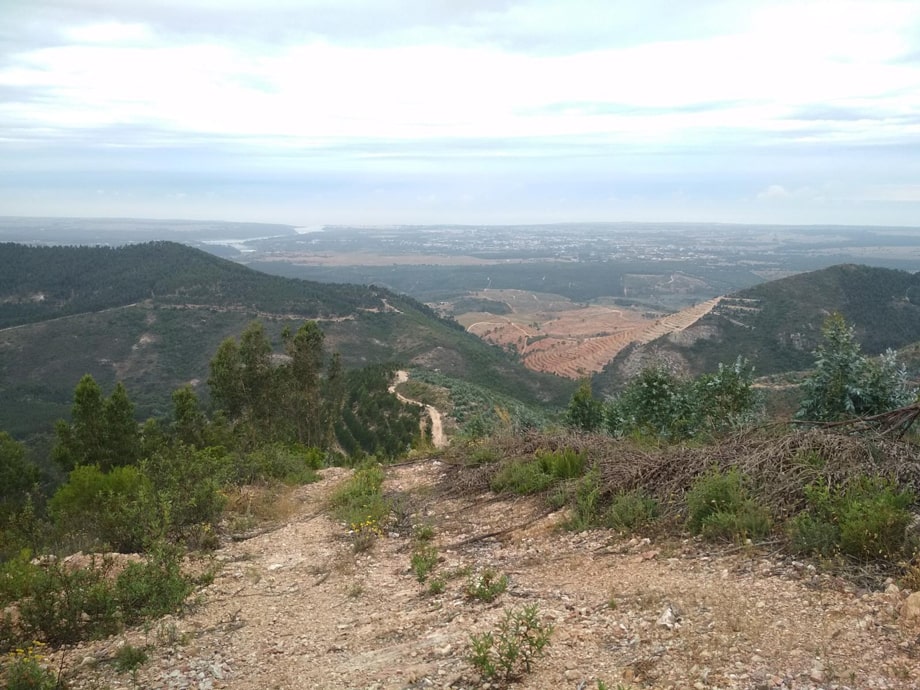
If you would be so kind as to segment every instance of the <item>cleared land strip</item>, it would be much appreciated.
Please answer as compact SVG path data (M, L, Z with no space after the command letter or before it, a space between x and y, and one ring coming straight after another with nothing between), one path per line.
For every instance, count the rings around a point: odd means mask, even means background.
M664 335L686 329L712 310L723 298L718 297L657 320L645 326L627 329L614 334L579 338L550 336L530 345L524 355L524 364L532 370L552 373L570 378L578 378L600 370L618 353L632 342L644 344Z

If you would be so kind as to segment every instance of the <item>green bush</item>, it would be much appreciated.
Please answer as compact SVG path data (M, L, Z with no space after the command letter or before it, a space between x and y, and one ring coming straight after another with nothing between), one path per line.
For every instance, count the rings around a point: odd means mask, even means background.
M433 545L427 544L418 544L414 550L411 557L411 567L416 578L419 583L424 583L438 562L438 554L437 550Z
M572 514L565 527L576 531L589 529L598 525L601 521L601 490L599 478L597 471L592 471L582 478L577 484L571 497L572 503Z
M5 690L55 690L61 686L55 674L43 665L44 659L39 649L35 648L34 644L24 649L17 649L5 669Z
M125 644L119 648L114 657L114 664L116 669L120 673L134 672L148 660L148 654L144 648L135 646L130 644Z
M493 602L497 598L506 591L508 584L508 577L491 568L486 568L481 571L471 576L467 583L465 591L467 598L489 603Z
M356 468L353 475L334 492L331 499L331 505L336 516L345 523L353 526L370 523L378 529L385 523L390 511L389 502L382 496L382 486L384 478L384 471L378 463L369 461Z
M839 552L840 536L840 530L836 524L804 512L792 518L788 525L792 549L798 552L830 557Z
M470 454L468 460L469 465L479 466L497 461L500 457L494 448L487 446L477 446Z
M718 511L707 516L703 521L700 534L708 540L718 540L741 541L747 539L755 539L767 536L772 528L769 512L751 500L746 500L742 506L732 511Z
M82 640L103 638L117 632L121 624L116 596L107 577L111 567L111 561L103 559L95 562L88 568L70 571L58 563L37 570L31 586L32 595L19 603L20 620L19 626L22 639L39 640L54 645L73 644Z
M620 492L613 498L607 513L607 524L614 529L624 531L633 530L649 524L658 518L660 507L658 501L641 490L626 492Z
M893 561L905 555L913 545L908 542L907 528L913 519L909 509L915 498L911 490L898 488L893 481L878 476L858 478L845 488L834 490L822 485L812 485L806 489L807 510L793 519L789 525L793 547L800 551L828 556L839 553L864 561L879 559Z
M280 481L289 485L307 484L316 481L318 477L317 470L323 467L325 458L324 453L318 449L295 444L276 443L261 447L240 457L235 465L234 482L245 484L268 480Z
M731 469L726 474L715 468L697 478L691 486L686 498L688 513L688 527L695 533L700 533L706 519L711 515L721 512L735 512L741 510L747 497L746 492L742 484L742 475L737 469Z
M181 537L189 527L200 525L215 525L219 522L225 503L225 497L221 490L227 477L228 457L222 448L212 448L199 449L182 444L172 447L164 448L142 463L141 467L153 488L157 511L161 520L161 531L170 533L175 538Z
M32 584L39 566L31 564L32 552L26 549L9 560L0 564L0 609L31 594Z
M157 618L178 611L193 589L193 580L181 572L181 553L177 548L169 546L158 546L148 560L136 563L131 563L117 576L114 586L116 599L125 623L131 625L147 619Z
M769 533L771 526L769 513L749 496L740 472L734 468L725 473L715 468L694 480L687 495L688 526L693 532L710 539L730 539L737 540L762 537Z
M537 605L531 605L518 609L510 609L506 610L495 631L471 636L468 658L485 682L506 684L521 678L532 670L533 662L543 654L545 648L549 643L553 628L551 624L541 623Z
M536 459L541 470L555 479L563 480L575 478L583 475L585 470L585 456L567 448L552 452L546 451L537 453Z
M133 466L115 467L109 472L102 472L97 466L79 466L70 473L68 482L58 490L49 503L50 510L56 524L64 531L72 531L77 525L89 540L98 546L106 546L113 550L126 553L142 551L150 534L157 531L154 527L154 522L159 516L154 504L152 487L149 478L138 468Z
M177 611L193 589L193 580L180 571L180 550L173 547L157 547L148 561L128 564L115 578L111 576L113 561L105 558L93 560L88 568L70 570L59 562L36 568L31 573L26 596L19 600L19 620L7 635L14 639L37 640L56 645L71 644L84 640L106 637L129 625Z
M538 460L523 462L512 462L503 466L493 478L490 485L493 492L500 493L512 493L522 495L527 495L541 492L548 488L555 480L553 476L545 471Z

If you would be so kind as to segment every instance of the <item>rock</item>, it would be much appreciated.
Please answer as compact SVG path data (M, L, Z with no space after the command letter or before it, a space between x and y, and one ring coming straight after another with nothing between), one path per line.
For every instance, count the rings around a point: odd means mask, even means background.
M907 623L920 623L920 592L914 592L907 598L901 608L901 614L902 620Z
M670 629L674 628L677 621L677 617L674 610L670 604L668 603L656 622L657 625Z

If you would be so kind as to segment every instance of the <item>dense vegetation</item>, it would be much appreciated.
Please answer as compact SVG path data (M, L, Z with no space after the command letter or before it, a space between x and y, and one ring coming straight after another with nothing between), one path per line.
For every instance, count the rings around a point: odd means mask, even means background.
M121 380L130 391L140 417L167 415L170 391L190 383L206 404L209 391L199 384L208 378L208 358L228 336L239 334L255 318L262 320L268 340L279 344L285 327L304 317L318 317L330 348L341 352L343 366L352 369L391 362L432 370L476 383L533 406L559 407L571 393L571 383L549 375L532 374L506 353L467 333L455 322L440 318L428 306L381 288L321 284L266 275L179 244L163 242L117 248L0 246L0 322L13 328L0 329L0 427L20 439L45 431L54 420L68 415L71 393L82 376L89 373L107 391Z
M170 415L138 424L128 390L120 381L107 396L92 376L84 375L73 392L70 420L57 422L49 458L57 472L44 472L31 458L28 448L0 431L0 608L18 600L18 618L0 618L0 653L26 640L59 645L108 634L149 617L176 610L193 588L194 580L181 572L178 545L200 549L214 548L218 530L227 529L226 512L233 487L256 484L293 484L313 481L317 469L330 462L364 461L372 469L376 458L384 460L403 456L414 446L428 443L420 426L419 408L401 402L387 391L395 371L381 364L346 372L340 356L326 353L323 330L313 321L282 333L283 353L274 352L262 323L254 322L237 338L226 338L210 361L211 410L203 408L191 387L174 390ZM70 553L77 551L147 553L148 558L113 575L114 560L100 559L79 570L31 560L32 553Z
M731 361L740 355L751 361L759 376L805 369L812 365L812 353L822 337L822 326L828 313L837 312L853 326L856 340L868 355L877 355L889 348L900 348L920 340L920 275L898 270L851 265L840 265L754 286L731 295L715 310L685 331L680 338L665 336L643 346L629 348L618 355L594 381L595 392L612 393L625 382L628 361L669 359L678 363L688 372L695 374L714 371L719 362Z

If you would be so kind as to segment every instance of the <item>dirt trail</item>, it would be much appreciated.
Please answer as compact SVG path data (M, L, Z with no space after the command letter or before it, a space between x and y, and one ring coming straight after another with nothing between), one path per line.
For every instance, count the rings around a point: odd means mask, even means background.
M240 689L364 688L370 690L480 687L466 657L469 635L493 629L505 608L536 603L544 621L555 626L548 652L519 687L551 690L596 688L598 679L613 687L664 689L916 689L920 683L919 629L908 627L898 614L906 592L867 593L805 565L756 550L710 553L694 540L650 542L601 530L576 534L559 530L562 514L548 514L532 499L498 501L490 496L440 500L432 489L445 478L444 467L434 460L389 469L385 492L397 501L399 521L367 551L355 553L346 529L325 514L325 500L349 471L337 468L324 470L322 482L298 489L299 513L280 529L220 549L215 557L222 566L213 583L200 592L200 604L184 617L155 623L151 631L133 630L114 640L85 645L68 653L66 666L77 667L71 688ZM411 574L412 525L432 524L440 557L435 573L447 579L444 593L432 595ZM464 595L468 575L487 565L510 576L509 590L492 605L470 600ZM151 644L149 661L139 669L136 680L117 673L107 661L125 641L135 645ZM520 525L497 539L476 537Z
M410 399L397 392L396 387L401 383L408 381L409 375L407 371L400 370L396 372L396 379L393 384L388 388L389 392L395 394L399 400L405 403L422 406L425 410L430 419L431 425L431 429L432 443L434 447L439 449L447 447L448 441L444 431L443 418L441 412L431 405L426 404L420 401Z

